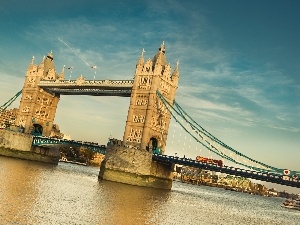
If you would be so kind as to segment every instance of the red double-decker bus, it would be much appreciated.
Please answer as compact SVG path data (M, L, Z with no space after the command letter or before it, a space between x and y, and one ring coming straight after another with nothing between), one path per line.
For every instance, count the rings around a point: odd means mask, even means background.
M217 165L221 167L223 166L223 161L221 160L211 159L206 157L198 156L197 155L196 160L203 163L213 164Z

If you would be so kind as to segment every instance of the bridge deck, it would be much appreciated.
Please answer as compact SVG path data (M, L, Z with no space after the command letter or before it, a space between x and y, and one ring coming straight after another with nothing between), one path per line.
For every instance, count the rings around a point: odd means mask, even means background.
M59 139L46 137L40 136L35 136L34 135L32 144L33 146L48 147L52 147L54 146L58 147L62 147L77 146L77 147L81 146L91 150L91 151L103 154L107 153L106 152L106 146L104 145L99 145L98 143L88 142L77 141L73 140Z
M203 163L195 160L164 155L154 154L153 157L154 160L172 163L187 166L209 170L228 174L258 180L274 183L275 183L288 186L300 188L300 183L299 179L294 179L290 177L288 178L290 179L284 179L283 175L268 173L264 173L250 170L246 170L239 168L223 166L218 166L214 164Z

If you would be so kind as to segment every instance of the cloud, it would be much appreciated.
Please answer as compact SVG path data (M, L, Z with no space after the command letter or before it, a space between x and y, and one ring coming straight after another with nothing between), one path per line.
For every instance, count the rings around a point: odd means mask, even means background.
M199 11L201 5L197 4L192 6L179 3L169 4L169 8L164 7L156 1L145 3L145 7L137 16L128 15L135 10L125 13L122 22L116 14L110 17L93 14L93 18L86 16L77 16L65 19L56 18L41 20L24 28L26 31L24 36L27 41L43 47L47 51L53 50L55 58L55 64L58 71L65 65L74 67L72 74L67 70L64 77L74 79L82 74L88 79L113 79L132 79L136 63L143 47L146 49L145 58L152 58L163 40L166 44L168 61L173 65L179 59L180 81L177 98L178 102L191 111L197 118L221 121L229 123L240 124L247 127L263 123L268 126L272 120L280 128L291 116L295 119L296 106L291 103L280 100L281 96L291 97L291 80L281 71L277 70L271 63L263 65L240 59L242 53L222 46L220 40L222 35L211 23L207 18L207 13L204 9ZM87 66L86 62L90 65L98 65L96 71ZM55 36L59 37L70 46L70 48L58 40ZM287 111L286 109L294 107L294 110ZM296 94L298 88L292 87Z

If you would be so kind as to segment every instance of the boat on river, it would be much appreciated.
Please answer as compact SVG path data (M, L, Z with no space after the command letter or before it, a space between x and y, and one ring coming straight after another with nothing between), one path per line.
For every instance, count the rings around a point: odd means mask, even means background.
M87 163L83 163L75 161L70 161L66 159L68 158L62 157L63 158L59 159L59 162L69 163L74 164L80 165L87 166Z
M281 206L285 208L294 209L299 210L300 212L300 198L296 199L287 199L283 202Z

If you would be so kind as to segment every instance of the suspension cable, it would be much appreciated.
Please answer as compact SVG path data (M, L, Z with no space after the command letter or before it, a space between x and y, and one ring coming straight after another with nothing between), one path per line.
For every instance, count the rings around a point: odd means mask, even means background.
M21 90L5 103L1 106L0 107L0 113L6 110L19 96L22 92L22 90Z
M178 103L174 99L173 105L167 101L161 93L157 89L156 93L159 98L175 120L186 132L198 142L210 151L225 159L237 164L241 165L254 170L262 172L273 172L282 174L285 169L279 169L275 167L266 164L253 159L241 153L227 145L223 142L218 139L206 130L201 126L194 120L180 107ZM218 144L222 147L230 151L232 155L239 156L252 162L258 165L259 167L255 166L251 166L247 164L243 163L219 150L218 148L212 145L211 141ZM190 132L187 127L182 124L177 117L178 116L185 121L193 132ZM294 174L300 174L300 172L296 171L290 171ZM212 141L206 140L207 138ZM265 168L259 168L263 166Z

